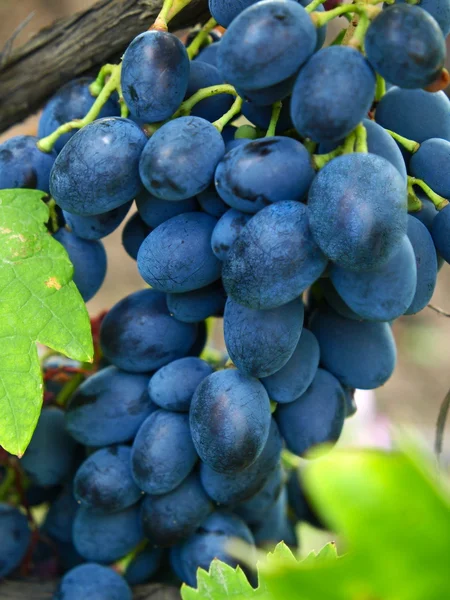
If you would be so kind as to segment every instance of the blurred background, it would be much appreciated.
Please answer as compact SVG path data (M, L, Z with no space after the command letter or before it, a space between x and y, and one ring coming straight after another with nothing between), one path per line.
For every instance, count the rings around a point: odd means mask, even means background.
M393 326L398 348L398 364L394 375L389 382L374 393L362 393L357 396L358 412L348 423L344 441L366 445L389 445L390 426L413 427L419 430L430 448L433 446L435 425L440 405L450 386L450 319L440 315L427 308L421 314L401 319ZM95 4L94 0L0 0L0 51L17 26L32 13L34 13L29 23L16 39L16 46L24 43L36 32L56 19L87 8ZM102 289L88 305L92 316L110 307L121 298L144 286L133 260L128 257L121 245L121 230L115 232L104 240L109 260L108 274ZM434 305L450 312L450 268L445 264L440 273L439 282L432 301ZM0 142L19 133L36 134L38 115L32 115L23 123L0 135ZM450 465L450 424L447 424L446 439L444 446L444 461ZM212 342L219 349L222 343L219 326ZM329 31L330 37L334 37L335 33Z

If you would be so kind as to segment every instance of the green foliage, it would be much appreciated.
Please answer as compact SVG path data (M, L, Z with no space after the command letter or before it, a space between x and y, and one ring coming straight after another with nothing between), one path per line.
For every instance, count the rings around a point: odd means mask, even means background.
M72 279L73 267L64 248L48 233L45 224L49 218L49 209L42 200L43 194L37 191L16 189L0 191L0 443L9 453L22 455L30 440L40 414L43 392L42 378L36 345L37 341L78 361L92 361L93 349L89 318L85 305Z
M268 600L442 600L449 597L448 578L448 557L450 553L450 508L448 491L432 465L425 462L415 449L405 452L388 452L365 450L336 451L325 457L310 463L303 472L303 478L316 508L330 527L344 536L348 545L348 553L338 559L334 544L329 544L317 554L311 553L302 561L298 561L284 544L279 544L274 552L258 563L259 587L253 590L239 567L235 570L215 560L209 572L199 571L199 590L182 586L182 600L224 600L228 598ZM237 555L246 557L239 544Z

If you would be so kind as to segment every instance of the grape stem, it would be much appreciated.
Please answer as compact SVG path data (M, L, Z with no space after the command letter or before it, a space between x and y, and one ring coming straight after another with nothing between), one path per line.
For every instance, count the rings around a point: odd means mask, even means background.
M80 129L94 121L99 115L103 107L114 91L119 90L121 73L121 64L114 66L109 79L101 91L88 113L81 119L76 119L63 124L47 137L41 139L37 144L38 148L44 152L51 152L57 140L63 135L75 129Z
M237 96L233 103L231 107L221 118L217 120L212 123L218 130L221 133L226 124L230 122L234 117L240 114L243 102L243 100L241 97Z
M172 117L172 119L182 116L186 116L189 115L193 107L199 102L205 99L218 94L225 93L237 96L237 92L233 86L229 84L219 84L221 85L210 86L199 90L181 104L179 108Z
M265 137L270 137L275 135L276 128L281 111L282 107L282 101L278 101L273 104L272 108L272 112L270 122Z
M281 460L283 465L287 471L295 470L299 470L301 466L302 462L300 457L287 450L283 450L281 456Z
M309 13L313 12L317 8L325 2L327 1L325 0L312 0L305 8L306 12Z
M58 406L64 407L73 394L85 379L85 374L78 372L73 375L65 384L56 396L55 403Z
M408 139L398 134L391 130L387 129L386 128L386 132L396 141L400 144L407 150L412 153L415 153L420 148L420 144L413 140Z
M344 154L353 153L357 144L357 136L358 127L364 128L364 132L360 131L359 132L360 147L366 149L355 150L361 152L367 152L367 134L364 126L361 124L352 132L347 137L344 142L332 151L325 154L317 154L312 156L312 162L313 166L316 170L320 170L322 168L329 162L335 158Z
M49 210L49 222L52 234L58 231L59 227L58 218L56 210L56 204L55 200L52 198L47 202L47 206ZM54 351L53 354L55 354Z
M115 65L109 63L102 66L95 81L89 86L89 91L93 97L98 97L104 86L105 86L106 78L111 75L115 67Z
M362 12L360 15L355 29L347 44L348 46L353 48L357 50L362 50L364 46L364 42L366 34L371 22L366 12Z
M416 212L422 209L422 203L416 194L412 183L408 180L407 188L408 206L408 212Z
M313 21L314 25L318 28L326 24L335 18L350 13L355 13L359 15L365 15L370 21L379 14L381 10L379 6L377 6L366 4L344 4L346 5L341 5L329 11L323 12L314 12L310 13L310 16Z
M416 185L422 189L431 201L435 206L438 211L442 209L449 204L449 201L432 190L423 180L408 176L408 187L409 185L413 186Z
M140 553L148 546L148 540L143 540L129 553L123 558L116 562L114 566L114 570L123 576L130 564L136 557Z
M203 44L208 38L209 33L217 26L217 22L213 17L206 22L194 38L187 48L187 52L190 60L192 60L198 53Z
M380 76L377 72L376 76L376 80L375 101L379 102L385 94L386 92L386 83L384 78Z
M312 160L313 166L316 170L319 170L325 166L329 162L342 154L342 146L338 146L335 150L325 154L316 154L312 156Z
M367 137L367 131L364 125L361 123L355 128L355 152L366 153L368 152Z
M159 13L154 22L150 27L149 30L168 32L169 13L173 6L175 0L164 0L163 4Z

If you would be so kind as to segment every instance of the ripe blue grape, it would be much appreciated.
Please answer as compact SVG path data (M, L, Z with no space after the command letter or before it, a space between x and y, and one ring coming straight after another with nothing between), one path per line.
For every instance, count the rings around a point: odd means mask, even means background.
M408 215L408 228L407 233L415 255L417 270L417 283L413 300L404 314L414 314L420 311L427 306L431 299L436 285L437 275L437 259L434 244L431 236L425 225L411 215Z
M359 51L344 46L332 46L315 53L300 72L293 90L291 105L291 117L296 129L302 136L309 137L317 142L336 141L347 136L366 115L371 106L375 91L375 76L369 64Z
M117 208L102 214L98 215L82 216L73 214L63 211L64 218L67 225L76 236L88 240L98 240L111 234L123 221L131 206L131 201Z
M159 548L146 548L135 556L129 564L124 574L124 577L128 584L133 586L146 583L153 577L160 567L163 555L163 550Z
M450 205L446 205L443 209L439 211L432 224L431 234L437 251L448 264L450 261Z
M187 91L190 65L188 56L185 48L180 40L171 33L160 31L147 31L135 37L128 47L123 57L121 79L123 95L132 115L142 121L151 123L165 120L173 114L181 103Z
M220 41L211 44L202 49L194 60L198 60L212 65L217 67L217 56L219 48Z
M147 143L140 158L139 169L142 182L148 191L160 199L172 201L176 201L188 199L206 189L213 180L215 168L225 152L224 140L218 130L209 122L199 117L189 116L169 121L156 131Z
M299 142L290 138L276 136L250 141L236 148L226 154L218 165L215 174L215 183L217 191L226 203L233 208L246 212L254 213L271 203L286 200L302 200L305 196L313 178L314 174L309 154L304 146Z
M189 428L189 419L186 414L171 412L160 409L154 412L143 424L137 434L132 447L131 460L133 476L139 488L147 493L156 495L165 494L175 489L191 472L198 458L194 447Z
M37 146L38 138L33 136L20 135L7 140L0 145L0 189L27 188L40 190L47 193L49 192L49 180L51 171L57 156L55 151L48 153L40 151Z
M78 510L79 506L73 494L73 490L72 485L67 485L50 505L49 509L41 528L42 531L53 540L59 542L67 544L72 542L72 535L73 523Z
M96 215L109 211L133 200L141 188L141 183L138 170L139 158L148 139L138 126L130 120L117 117L111 117L97 120L78 131L65 145L56 159L50 176L50 191L57 203L63 210L83 216Z
M208 4L209 10L211 14L218 24L225 28L227 28L236 17L246 8L254 4L257 0L209 0Z
M273 471L261 489L257 493L247 500L237 505L233 510L241 518L250 526L258 525L264 521L266 514L272 507L275 503L281 491L283 484L284 473L280 464Z
M141 496L141 491L134 482L131 471L131 449L127 446L118 445L98 450L87 458L78 469L74 479L74 495L80 505L101 512L114 512L122 510L138 502Z
M98 240L86 240L78 237L63 227L54 234L54 238L64 247L74 268L73 280L85 302L93 298L102 285L106 275L107 265L107 256L102 242Z
M406 232L407 222L407 203L405 182L395 167L383 158L372 154L355 153L341 156L331 161L317 174L310 188L308 201L311 231L316 242L322 250L332 261L345 268L357 271L371 270L386 263L395 251Z
M204 287L220 278L221 272L221 263L214 255L211 248L211 236L217 220L207 214L196 212L177 216L170 219L155 229L143 242L138 254L138 269L144 280L156 290L175 293L186 292Z
M184 322L193 323L202 321L212 316L222 316L224 310L226 299L226 295L221 282L219 281L199 289L187 292L167 294L167 305L170 313L177 319Z
M330 278L328 277L321 280L319 284L322 293L327 304L339 314L345 318L359 321L363 318L349 307L338 293Z
M162 547L173 546L194 533L195 531L213 510L213 503L204 491L197 474L191 474L177 487L169 493L157 496L146 495L143 501L141 514L143 530L150 543Z
M268 438L271 418L269 397L261 383L255 379L233 369L228 369L211 374L202 381L197 388L192 399L189 417L193 442L201 460L213 469L221 473L235 473L250 466L262 452Z
M293 75L314 52L317 41L316 30L308 14L300 4L278 0L266 0L256 3L242 11L232 22L221 40L217 60L218 69L225 80L236 86L251 90L264 88L275 84Z
M213 182L207 189L201 192L197 196L198 201L203 211L209 214L214 217L219 218L229 209L228 205L224 202L217 192Z
M38 126L38 136L41 138L48 136L60 126L70 121L83 118L89 111L96 99L89 91L89 86L94 80L89 77L82 77L71 81L61 87L47 103L44 108L41 115ZM98 117L101 118L120 115L120 107L117 100L117 96L111 96L103 106ZM76 129L59 137L54 146L55 152L60 152L63 147L76 131Z
M0 577L2 578L7 575L19 565L25 555L31 540L31 534L26 516L16 508L5 503L0 503L0 536L2 541L0 549Z
M209 364L200 358L192 357L186 357L172 362L158 370L151 378L148 387L149 395L152 401L160 407L171 411L184 412L188 412L190 407L192 397L197 387L203 379L212 373L213 371Z
M423 191L415 189L416 193L418 197L421 202L422 206L418 211L413 211L408 213L423 223L431 233L432 224L435 217L437 216L438 212L434 204L429 199Z
M320 351L318 342L314 335L307 329L303 329L297 346L288 362L278 371L272 375L261 380L271 400L281 403L288 403L297 399L305 392L312 382L319 366Z
M150 400L147 392L148 376L127 373L112 366L101 370L81 384L71 398L66 410L66 429L76 440L85 445L94 447L110 445L130 440L136 433L143 422L155 408Z
M200 89L225 83L221 75L216 67L200 60L191 61L188 86L185 97L190 97ZM201 101L196 104L191 111L190 114L194 116L200 117L208 121L212 122L218 119L229 110L233 101L233 97L229 94L217 94Z
M107 359L120 368L128 371L145 373L157 369L173 360L186 356L197 338L197 325L180 322L170 316L166 303L165 294L152 290L146 289L134 293L126 297L112 307L102 322L100 334L100 341L103 353Z
M418 150L412 156L409 165L410 172L413 176L423 180L438 194L442 195L446 198L450 198L450 142L446 140L436 138L432 138L423 142Z
M140 521L140 505L135 505L121 511L109 514L99 513L88 508L80 507L75 518L73 528L73 540L76 550L87 560L107 564L113 563L126 555L140 543L144 537Z
M53 600L79 600L83 598L94 600L132 600L132 592L122 577L112 569L93 563L87 563L74 568L67 573L65 575L59 584L58 588L53 597Z
M417 5L422 9L430 14L436 20L442 31L445 38L450 32L450 2L447 0L420 0ZM407 0L396 0L396 4L401 4Z
M384 8L372 22L367 32L364 45L367 57L374 69L383 77L393 84L408 89L422 88L433 82L439 75L444 65L446 53L444 37L435 19L421 8L407 4L400 4Z
M42 486L51 486L63 483L71 474L74 466L76 443L65 430L64 421L64 412L58 407L46 407L42 411L31 441L21 460L22 467L33 482Z
M330 373L323 369L318 369L312 383L303 395L293 402L278 405L275 415L281 434L285 441L288 449L298 455L303 456L315 446L326 443L331 444L338 440L342 430L346 414L346 407L344 390L338 380Z
M139 213L134 213L127 221L122 231L122 244L126 252L133 260L137 260L139 250L143 242L152 230L144 221L141 217Z
M394 370L396 362L396 347L391 328L388 323L350 320L342 317L330 309L326 310L321 309L315 312L311 321L310 326L319 343L321 354L321 363L326 370L330 371L343 385L357 389L374 389L384 384L389 378Z
M295 74L280 82L270 86L260 89L256 89L248 90L242 87L236 88L240 97L258 107L265 107L270 106L276 102L283 100L291 94L297 76L297 72Z
M154 229L172 217L189 212L194 212L199 209L197 200L195 197L175 202L160 199L152 195L147 190L143 189L136 197L136 203L139 214L144 222L151 228Z
M226 258L230 249L251 217L251 215L241 212L235 209L229 209L218 221L213 231L211 239L211 246L214 253L219 260L224 261Z
M224 331L225 343L230 357L242 373L255 377L267 377L275 373L283 367L291 357L298 343L303 326L304 310L301 299L296 299L289 303L273 309L265 310L255 310L240 305L229 298L226 303L224 317Z
M289 523L287 513L288 505L287 490L283 487L278 495L276 501L270 508L266 514L264 519L257 524L251 527L255 542L259 546L275 545L282 541L289 545L296 546L295 534L292 529Z
M295 299L323 273L328 261L313 239L309 224L309 208L299 202L291 201L283 201L264 208L248 222L229 251L223 264L222 274L224 286L230 298L246 307L265 310L281 306Z

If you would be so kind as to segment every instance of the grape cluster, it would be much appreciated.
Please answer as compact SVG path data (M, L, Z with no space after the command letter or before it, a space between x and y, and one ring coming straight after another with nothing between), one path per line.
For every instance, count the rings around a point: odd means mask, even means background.
M194 57L197 35L187 49L176 36L157 28L138 35L129 45L119 66L109 72L112 93L101 101L91 94L100 81L77 80L62 88L43 110L38 139L21 135L0 145L0 187L35 187L49 192L56 202L61 228L52 232L74 263L74 281L86 302L100 289L108 265L101 239L120 226L135 199L137 208L123 227L122 242L149 288L131 294L110 309L99 330L103 366L76 389L65 408L46 406L21 465L39 496L52 504L41 530L58 546L65 575L55 598L78 599L84 595L119 600L131 598L128 586L117 574L105 568L131 554L124 575L130 585L168 574L195 587L197 567L207 568L215 556L235 566L227 545L234 536L256 546L283 540L296 545L293 516L318 524L296 477L290 477L281 459L283 448L303 458L315 446L338 441L346 418L355 413L354 389L375 390L391 377L397 359L392 324L399 316L419 313L430 301L442 262L450 262L450 106L445 93L445 37L450 31L450 0L423 0L418 7L400 1L380 9L375 3L342 5L325 12L319 2L210 0L210 13L227 32L213 35ZM24 557L30 534L20 511L1 504L0 576L9 573ZM206 319L222 318L228 360L213 364L205 359ZM359 22L352 33L323 49L327 21L349 12ZM95 111L94 117L77 132L63 124ZM240 113L248 120L238 128L232 123Z

